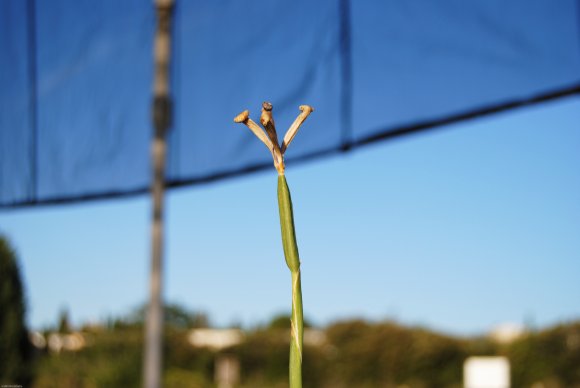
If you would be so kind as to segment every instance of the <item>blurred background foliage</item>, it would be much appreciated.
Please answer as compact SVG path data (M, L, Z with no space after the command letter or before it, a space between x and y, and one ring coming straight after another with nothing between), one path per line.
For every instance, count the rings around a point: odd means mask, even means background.
M511 362L513 387L580 387L580 322L570 323L538 331L530 331L509 344L500 344L487 337L468 338L449 336L419 327L406 327L394 322L368 322L360 319L334 323L321 330L325 335L324 344L306 345L304 353L304 387L462 387L462 364L469 355L505 355ZM217 351L192 346L188 341L188 334L193 326L175 326L169 320L165 333L165 349L164 382L166 387L213 387L215 359L225 354L237 357L241 368L241 387L287 387L288 331L280 325L280 317L276 317L268 324L244 331L244 340L241 344ZM78 351L54 353L38 351L34 387L139 387L141 382L142 344L142 322L121 318L104 327L88 326L80 329L87 339L87 346Z
M28 385L32 376L31 372L32 364L32 347L28 340L28 331L25 324L25 315L26 309L24 291L16 255L6 238L0 235L0 385L7 384L18 380L23 385Z

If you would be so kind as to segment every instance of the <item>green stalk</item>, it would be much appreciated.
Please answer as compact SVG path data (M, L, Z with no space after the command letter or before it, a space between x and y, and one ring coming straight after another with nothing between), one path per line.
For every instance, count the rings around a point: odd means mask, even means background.
M290 270L292 279L292 306L291 329L290 357L289 366L289 382L290 388L302 388L302 360L303 338L303 314L300 269L300 263L295 234L292 205L289 189L284 174L278 175L278 199L283 247L285 258L287 265Z
M245 110L234 118L234 122L246 125L268 148L272 154L274 165L279 174L278 181L278 198L283 247L287 265L291 272L292 282L292 307L289 373L290 388L302 388L302 382L303 319L302 299L299 257L295 234L292 205L290 194L284 174L285 169L284 160L284 153L302 124L313 111L313 107L302 104L299 108L301 112L289 128L280 146L272 114L272 104L265 101L262 105L262 113L260 117L260 122L264 128L261 127L249 118L249 111Z

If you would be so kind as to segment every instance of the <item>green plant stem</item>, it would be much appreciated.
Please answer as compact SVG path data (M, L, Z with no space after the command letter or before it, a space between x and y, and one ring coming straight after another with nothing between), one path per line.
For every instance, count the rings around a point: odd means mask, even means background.
M278 180L278 199L282 237L284 253L287 265L290 270L292 278L292 307L291 330L290 356L289 367L289 382L290 388L302 388L302 360L303 338L303 314L301 284L300 267L300 263L295 234L292 205L289 189L284 175L279 175Z

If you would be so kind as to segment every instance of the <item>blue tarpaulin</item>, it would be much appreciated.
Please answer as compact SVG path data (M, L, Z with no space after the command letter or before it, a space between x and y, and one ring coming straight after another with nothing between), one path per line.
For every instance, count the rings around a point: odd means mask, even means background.
M174 11L171 92L174 103L174 115L168 137L167 183L169 187L206 182L271 166L271 157L248 131L231 120L245 108L257 119L262 101L271 101L280 133L294 120L302 103L316 108L285 157L297 160L350 149L379 140L569 94L580 93L580 0L396 1L181 1L177 2ZM50 0L0 0L0 206L5 208L118 196L146 192L150 184L150 142L153 132L150 116L153 70L152 50L156 19L153 3L140 0Z

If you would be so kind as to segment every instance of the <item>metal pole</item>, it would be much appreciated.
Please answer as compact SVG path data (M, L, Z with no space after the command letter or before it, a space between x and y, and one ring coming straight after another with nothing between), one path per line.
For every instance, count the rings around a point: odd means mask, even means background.
M152 235L150 289L150 298L145 328L145 344L144 367L143 375L145 388L160 388L162 379L162 346L163 324L162 276L163 268L163 208L165 183L166 133L171 123L171 100L169 94L169 66L171 42L170 29L173 0L155 0L157 15L157 30L154 45L154 60L155 64L153 89L154 97L152 109L153 123L155 132L151 150L153 172L151 193L152 197Z

